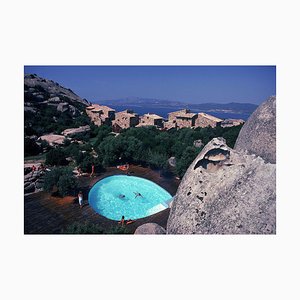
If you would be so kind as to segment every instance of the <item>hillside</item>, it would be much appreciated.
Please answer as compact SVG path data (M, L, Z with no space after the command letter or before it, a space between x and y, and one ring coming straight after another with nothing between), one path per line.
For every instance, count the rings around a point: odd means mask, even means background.
M70 89L63 87L54 81L42 78L34 74L26 74L24 77L24 102L25 124L25 135L41 135L46 133L55 132L59 133L66 128L88 124L88 119L85 115L85 107L91 104L85 99L83 99L77 95Z

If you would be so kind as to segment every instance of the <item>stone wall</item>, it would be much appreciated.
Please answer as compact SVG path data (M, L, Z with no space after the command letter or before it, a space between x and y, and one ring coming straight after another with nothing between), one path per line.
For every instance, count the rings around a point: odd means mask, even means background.
M196 115L190 118L191 117L176 117L176 123L178 128L192 127L195 126L195 121L197 116Z
M163 127L163 118L153 114L146 114L142 116L141 117L139 122L139 126L155 126L160 128Z
M86 112L89 117L94 124L98 126L100 126L104 124L109 125L113 124L112 123L112 121L115 117L115 110L111 108L106 106L102 106L97 104L93 104L93 105L86 108Z

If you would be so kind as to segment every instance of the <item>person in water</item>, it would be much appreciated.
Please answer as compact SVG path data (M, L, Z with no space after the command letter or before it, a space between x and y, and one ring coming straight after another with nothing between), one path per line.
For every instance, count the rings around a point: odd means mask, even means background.
M121 199L125 198L125 195L124 194L120 194L119 197Z
M138 192L134 192L135 196L135 198L140 197L144 197Z

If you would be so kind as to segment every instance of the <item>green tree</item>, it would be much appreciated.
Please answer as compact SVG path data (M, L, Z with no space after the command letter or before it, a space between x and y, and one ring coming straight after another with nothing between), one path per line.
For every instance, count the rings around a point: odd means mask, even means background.
M40 147L33 139L29 138L26 137L24 140L24 155L27 156L36 155L40 153L41 149Z
M64 197L65 196L74 194L74 191L77 189L78 185L77 178L74 177L72 173L65 173L67 174L62 174L59 178L57 185L59 194Z
M166 170L168 167L168 158L166 154L162 154L155 152L149 151L149 163L151 167L159 169Z
M58 193L62 196L64 196L74 194L74 191L77 189L78 185L77 179L74 176L72 172L72 168L66 167L55 167L50 170L46 172L44 180L44 190L51 193L56 186Z
M50 150L46 155L46 162L45 160L46 165L55 166L64 166L68 164L65 154L63 150L59 148L57 148Z
M176 159L176 172L179 177L183 177L183 176L190 165L200 152L200 150L201 149L189 146L184 150L184 151L180 159Z
M232 148L234 147L236 141L240 131L243 125L238 125L240 126L229 127L231 128L225 128L228 129L224 132L223 136L226 140L227 145Z

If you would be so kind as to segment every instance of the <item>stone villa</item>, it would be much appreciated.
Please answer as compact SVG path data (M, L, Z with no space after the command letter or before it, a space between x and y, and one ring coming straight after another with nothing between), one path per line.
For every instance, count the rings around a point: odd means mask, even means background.
M115 132L119 132L122 129L131 128L129 127L134 127L139 124L139 115L135 113L131 110L127 110L123 111L115 113L115 118L112 122L113 131Z
M154 114L147 113L140 117L139 124L135 127L150 126L155 126L158 128L163 128L163 120L164 120L161 116Z
M196 119L195 123L195 127L202 127L202 128L210 126L213 128L221 125L221 123L223 120L208 114L204 113L198 113L197 119Z
M183 109L183 110L172 112L168 114L168 123L170 123L166 126L170 127L171 123L176 124L176 127L180 128L189 127L194 127L197 116L197 114L193 113L191 113L189 109Z
M93 104L85 109L87 114L95 125L100 126L104 124L111 125L114 132L119 132L123 129L133 127L154 126L162 130L168 130L174 128L195 128L200 127L204 128L209 126L213 128L218 126L227 127L237 126L244 123L244 120L238 119L229 119L223 120L214 116L202 112L200 113L193 113L188 109L184 109L169 113L167 121L162 117L153 113L147 113L140 117L138 114L129 109L119 112L115 112L115 110L109 107L97 104Z
M86 112L87 114L90 118L93 123L98 126L103 125L103 124L110 125L112 124L112 120L114 120L115 116L115 110L107 106L102 106L97 104L93 104L93 105L86 107Z

